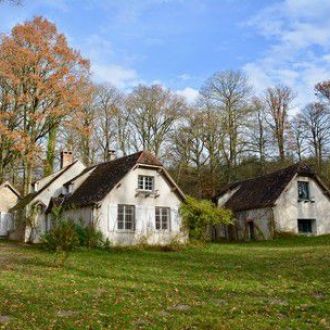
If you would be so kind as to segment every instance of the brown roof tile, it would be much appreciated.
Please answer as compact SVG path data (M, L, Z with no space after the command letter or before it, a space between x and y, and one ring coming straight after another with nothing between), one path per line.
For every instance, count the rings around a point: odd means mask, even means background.
M99 164L86 169L83 173L85 173L91 170L91 174L86 179L73 193L72 195L68 197L64 203L65 207L76 206L86 206L94 204L102 200L115 186L134 166L138 164L143 165L162 166L162 163L154 156L149 152L145 151L141 151L131 155L116 159L115 160Z
M273 206L282 192L296 174L315 178L324 190L326 190L326 188L316 175L314 171L304 162L301 162L288 167L271 173L266 175L237 182L235 182L223 188L219 193L215 199L217 200L227 192L238 187L238 189L225 204L225 207L229 208L236 212L245 210L261 208Z

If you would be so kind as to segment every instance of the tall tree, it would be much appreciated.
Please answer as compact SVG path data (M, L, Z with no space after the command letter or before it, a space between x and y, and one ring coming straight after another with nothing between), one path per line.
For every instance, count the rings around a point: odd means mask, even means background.
M134 142L136 150L141 148L149 150L160 156L161 148L168 139L170 133L173 128L176 121L182 117L186 106L183 98L178 96L172 92L158 85L147 86L139 85L132 92L128 97L126 104L130 117L130 124L135 133L136 138Z
M302 119L303 123L306 133L307 139L309 143L312 148L313 154L316 160L317 169L321 170L323 157L326 147L330 141L330 117L329 112L323 104L319 103L313 103L308 105L307 105L302 114Z
M271 129L277 145L278 149L279 159L283 162L285 159L285 139L287 130L289 126L288 119L288 113L290 109L290 106L294 98L294 94L291 88L284 86L279 85L274 87L267 89L265 93L265 100L267 115L267 121Z
M292 142L291 144L293 148L292 149L294 150L299 161L301 161L306 150L305 141L306 143L306 130L304 122L304 119L301 113L297 113L292 119L290 123L290 135Z
M248 121L248 127L247 134L249 138L249 146L248 150L257 155L259 161L261 173L264 173L265 169L266 159L266 148L269 141L269 134L266 123L265 113L265 109L264 104L261 99L257 97L253 97L251 101L251 110L250 115Z
M232 178L232 169L237 163L238 155L241 151L239 149L242 144L240 140L240 135L242 127L245 125L245 120L249 111L247 104L247 101L251 91L251 87L249 86L247 77L241 71L226 71L216 73L206 81L200 92L203 98L203 102L209 106L210 105L218 111L220 120L219 123L224 133L223 144L223 153L227 166L227 178L229 182Z
M324 101L328 102L329 105L330 101L330 80L326 81L324 81L317 84L316 83L315 89L317 96L319 96L322 101Z
M101 150L103 162L110 160L109 150L113 147L110 147L118 141L119 147L122 150L125 155L126 151L126 143L128 139L127 135L121 141L122 136L121 134L127 125L124 106L124 96L116 87L109 85L100 85L96 87L95 100L95 107L97 110L97 129L96 127L97 142Z
M80 106L83 101L83 96L80 92L82 83L84 85L89 74L89 62L81 57L79 53L69 47L63 34L59 33L54 24L41 17L37 17L30 21L16 25L12 30L10 34L2 37L0 47L0 78L13 92L16 98L15 111L19 113L21 120L20 129L25 148L22 153L24 172L24 192L28 192L30 185L34 160L40 144L44 138L48 136L48 164L46 164L46 173L51 173L53 166L53 155L55 146L56 130L60 122L70 113Z

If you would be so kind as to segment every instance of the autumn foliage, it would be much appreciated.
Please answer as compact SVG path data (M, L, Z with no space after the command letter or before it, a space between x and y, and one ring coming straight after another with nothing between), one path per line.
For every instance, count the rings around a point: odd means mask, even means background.
M68 46L65 36L59 33L55 25L42 17L36 17L31 21L16 25L9 35L2 36L0 46L0 144L6 146L4 150L12 156L14 155L22 162L24 171L24 189L27 193L31 177L31 172L34 160L40 144L43 138L58 126L59 122L63 120L70 114L78 109L84 101L84 94L80 92L88 82L89 74L89 62L83 58L78 52ZM0 157L0 168L2 172L7 163L3 151Z

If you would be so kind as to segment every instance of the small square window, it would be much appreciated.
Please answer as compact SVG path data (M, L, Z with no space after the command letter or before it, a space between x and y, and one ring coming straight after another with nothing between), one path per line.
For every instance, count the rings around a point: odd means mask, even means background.
M309 183L305 181L298 181L298 196L299 200L309 200Z
M298 219L298 232L301 233L306 234L313 233L313 228L315 224L315 220L313 219Z
M145 176L139 175L138 178L138 188L139 190L150 191L154 191L154 177L152 176Z

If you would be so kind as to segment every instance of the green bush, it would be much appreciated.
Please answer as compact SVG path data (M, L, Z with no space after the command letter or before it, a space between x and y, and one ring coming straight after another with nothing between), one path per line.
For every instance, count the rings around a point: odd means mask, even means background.
M183 225L186 230L189 230L189 238L194 239L205 241L209 240L210 238L208 234L208 227L213 226L219 224L231 224L233 216L231 210L222 208L219 208L210 201L206 200L198 200L192 197L188 196L185 202L181 204L180 211L183 221Z
M79 246L79 239L74 223L71 222L64 219L58 219L58 221L54 224L52 229L43 236L42 240L46 249L51 251L62 252L69 252L73 250Z
M102 233L98 230L92 225L85 226L85 227L79 224L76 224L75 227L79 240L80 247L81 246L83 246L89 248L102 248L105 244Z

